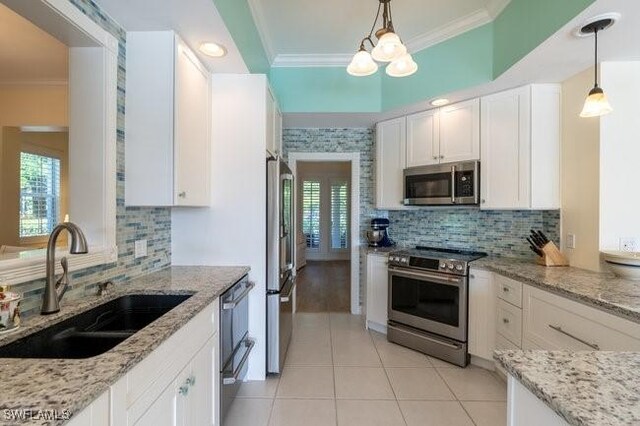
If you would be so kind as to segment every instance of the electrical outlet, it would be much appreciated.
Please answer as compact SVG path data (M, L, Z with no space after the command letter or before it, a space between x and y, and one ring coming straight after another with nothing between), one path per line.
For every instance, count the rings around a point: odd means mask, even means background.
M621 237L620 240L619 247L620 251L629 252L635 252L637 244L636 243L636 239L633 237Z
M136 240L134 246L134 258L146 257L147 255L147 241L146 239L144 240Z
M569 249L575 249L576 247L576 235L574 234L567 234L567 238L566 247Z

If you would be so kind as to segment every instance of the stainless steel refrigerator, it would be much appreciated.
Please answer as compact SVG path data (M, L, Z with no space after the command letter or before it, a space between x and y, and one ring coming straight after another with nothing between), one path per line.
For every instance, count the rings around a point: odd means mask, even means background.
M292 333L292 324L293 305L292 296L295 286L293 251L294 242L293 217L293 175L286 163L275 157L268 157L267 165L267 289L267 373L281 373Z

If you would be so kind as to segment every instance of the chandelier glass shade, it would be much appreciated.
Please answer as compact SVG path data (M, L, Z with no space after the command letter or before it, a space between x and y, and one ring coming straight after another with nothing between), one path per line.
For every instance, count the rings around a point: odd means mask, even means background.
M608 28L614 22L610 19L602 19L583 26L580 31L583 34L593 34L595 46L594 65L594 86L590 91L585 101L580 117L584 118L597 117L608 114L614 110L611 106L603 89L598 86L598 32Z
M391 76L396 77L405 77L413 74L417 71L418 66L411 56L400 38L395 32L392 21L390 3L391 0L379 0L379 4L377 14L369 34L362 39L359 50L354 56L351 62L347 68L347 72L354 76L367 76L375 73L378 69L378 65L375 61L383 63L389 63L386 67L386 73ZM374 31L379 19L382 10L382 27L374 33L379 42L374 43L373 39ZM368 52L365 43L368 43L372 48L371 53Z

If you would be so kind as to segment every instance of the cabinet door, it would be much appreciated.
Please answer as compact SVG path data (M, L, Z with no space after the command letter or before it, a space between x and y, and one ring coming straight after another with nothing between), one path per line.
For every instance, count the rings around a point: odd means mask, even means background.
M470 269L469 288L469 350L470 354L492 361L493 352L495 345L495 325L496 297L492 280L492 274L486 271Z
M529 180L530 171L529 162L529 88L521 88L482 98L481 163L481 209L524 209L529 208L530 201Z
M445 163L450 162L476 160L480 159L480 103L479 99L475 99L468 101L459 103L441 108L439 113L440 117L440 161Z
M439 110L436 109L412 115L406 117L407 136L406 155L407 167L412 167L421 166L439 163L440 151L440 135Z
M177 407L179 394L176 391L175 383L173 383L168 386L149 408L134 424L136 426L177 426L183 424L177 422Z
M383 122L377 124L376 133L376 207L380 209L393 210L399 210L404 208L403 203L403 171L406 166L406 118L400 118Z
M210 164L210 93L209 74L184 43L177 38L176 45L175 74L175 105L174 178L175 204L182 206L205 206L209 204Z
M372 322L386 327L388 315L388 272L387 268L388 260L387 256L373 255L367 255L367 305L366 318L367 322Z
M214 340L218 341L216 335L207 342L207 343L196 355L191 362L190 375L186 378L190 380L190 385L187 408L185 415L185 425L190 426L213 425L214 403L214 399L213 395L214 385L213 363L214 359Z

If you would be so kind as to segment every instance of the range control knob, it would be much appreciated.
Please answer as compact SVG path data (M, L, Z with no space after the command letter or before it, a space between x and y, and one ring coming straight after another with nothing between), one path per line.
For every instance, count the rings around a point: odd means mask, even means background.
M455 266L455 268L457 271L461 271L463 270L463 266L459 264Z
M454 267L453 263L449 263L448 262L447 267L449 270L453 270L454 268Z
M446 269L447 266L446 263L442 262L440 265L441 270L442 269Z
M391 262L395 262L398 261L398 257L394 256L391 256L390 259Z
M400 259L401 263L407 263L407 258L402 258Z

